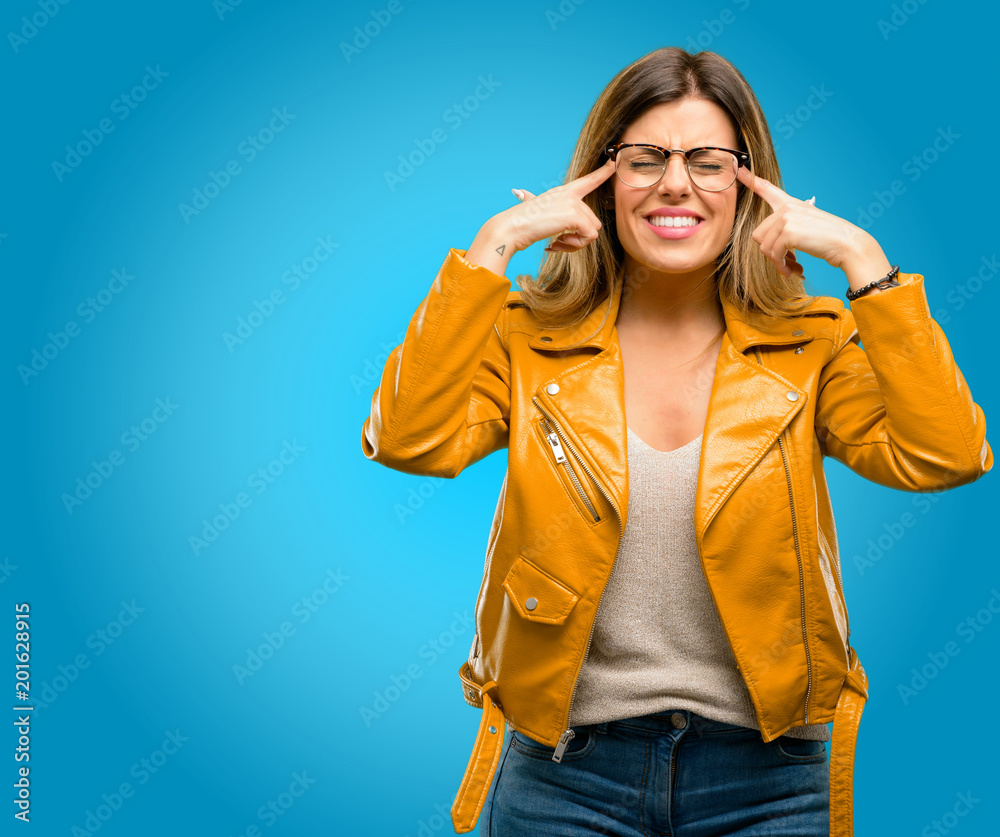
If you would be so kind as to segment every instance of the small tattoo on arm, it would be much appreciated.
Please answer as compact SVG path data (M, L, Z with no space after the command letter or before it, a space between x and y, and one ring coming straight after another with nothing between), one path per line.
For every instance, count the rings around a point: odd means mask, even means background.
M496 248L496 252L498 252L498 254L502 256L504 252L506 245L501 245L500 247Z

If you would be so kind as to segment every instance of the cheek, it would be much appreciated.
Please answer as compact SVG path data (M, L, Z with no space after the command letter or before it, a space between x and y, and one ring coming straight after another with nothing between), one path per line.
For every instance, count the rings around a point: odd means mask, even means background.
M736 203L735 196L731 196L726 192L705 196L707 197L703 198L713 214L718 218L725 219L734 217Z
M635 210L637 209L639 200L635 195L627 192L618 192L616 189L615 196L615 213L617 223L627 225L644 223L642 218L638 216Z
M720 202L717 208L713 207L716 210L717 216L721 223L720 226L725 232L726 237L730 236L732 232L736 215L736 202L735 197Z
M713 233L713 242L712 247L723 248L732 240L735 222L736 204L735 200L727 201L720 201L719 207L713 207L716 228Z

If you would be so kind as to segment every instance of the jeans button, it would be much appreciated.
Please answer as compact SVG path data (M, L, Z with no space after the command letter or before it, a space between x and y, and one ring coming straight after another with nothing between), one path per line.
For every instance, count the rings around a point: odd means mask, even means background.
M683 714L679 712L672 713L671 719L672 725L676 728L680 729L686 727L686 720Z

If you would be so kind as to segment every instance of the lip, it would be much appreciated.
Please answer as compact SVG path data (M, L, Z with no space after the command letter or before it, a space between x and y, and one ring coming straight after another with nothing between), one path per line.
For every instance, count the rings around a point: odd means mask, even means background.
M665 206L652 210L651 212L645 213L644 218L647 218L652 215L664 215L673 217L686 216L693 216L698 218L704 220L703 216L689 209L682 207L673 207Z
M698 223L693 226L685 227L667 227L654 225L645 217L644 222L653 233L663 239L680 239L689 237L695 234L702 226L706 222L701 217L687 211L681 212L656 212L651 214L667 214L676 217L680 215L694 216L700 219Z

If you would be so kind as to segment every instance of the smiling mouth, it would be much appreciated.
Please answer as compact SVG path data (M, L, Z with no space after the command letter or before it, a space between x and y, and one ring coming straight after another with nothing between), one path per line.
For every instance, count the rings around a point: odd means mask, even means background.
M654 226L663 227L692 227L702 222L703 219L693 216L678 216L652 215L645 219Z

